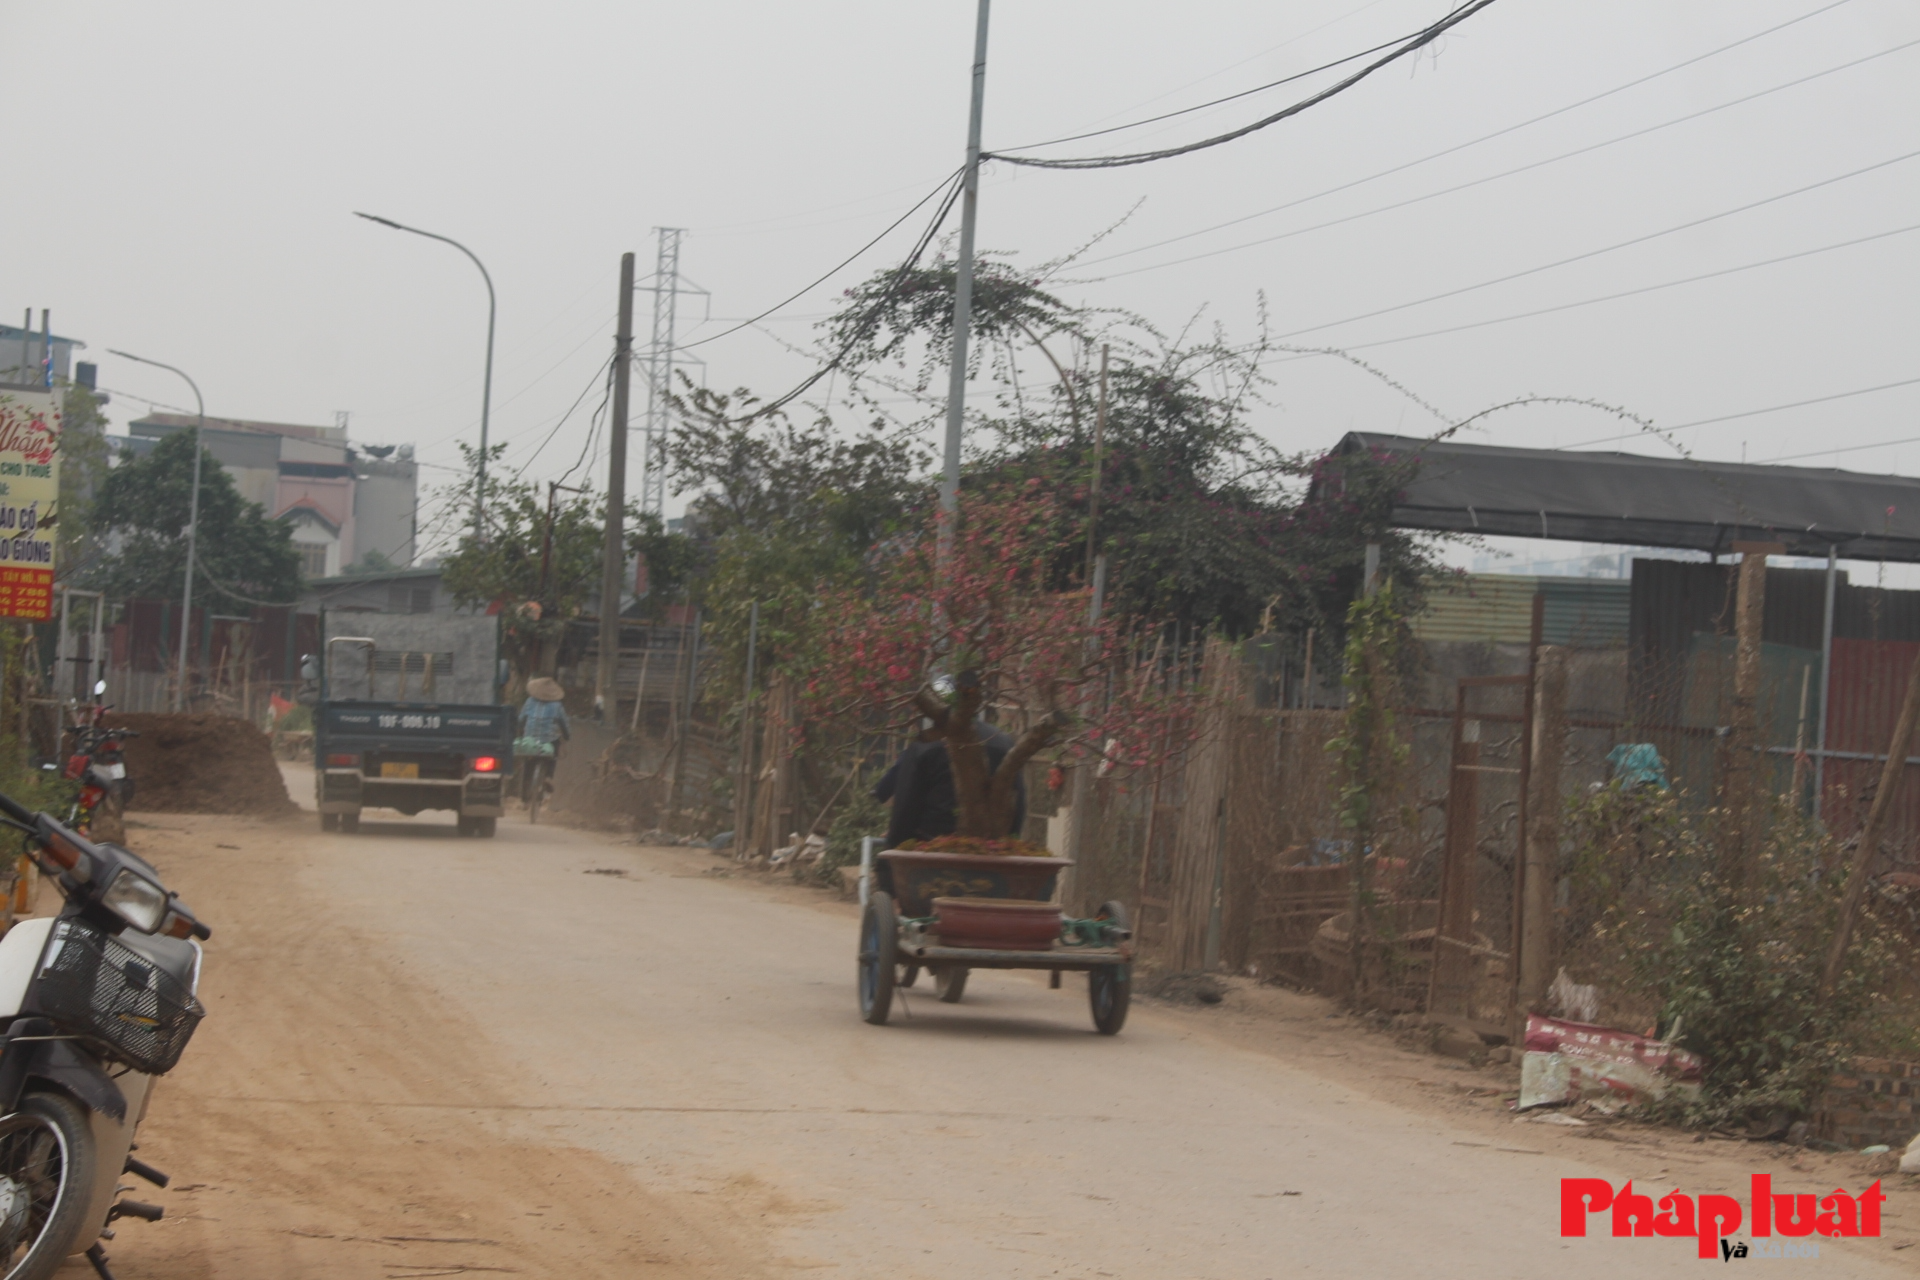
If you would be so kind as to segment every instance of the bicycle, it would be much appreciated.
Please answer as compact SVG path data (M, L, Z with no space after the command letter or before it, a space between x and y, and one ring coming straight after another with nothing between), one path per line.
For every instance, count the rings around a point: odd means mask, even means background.
M550 801L554 792L553 775L557 760L557 744L529 739L518 739L515 744L516 759L519 771L519 787L522 800L528 805L529 824L537 824L541 807Z

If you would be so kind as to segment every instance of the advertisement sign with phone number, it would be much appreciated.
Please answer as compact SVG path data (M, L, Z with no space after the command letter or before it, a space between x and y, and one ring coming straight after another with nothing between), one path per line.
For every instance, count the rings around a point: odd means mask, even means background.
M55 518L59 493L58 447L62 417L54 392L31 389L0 389L0 617L45 621L53 612Z

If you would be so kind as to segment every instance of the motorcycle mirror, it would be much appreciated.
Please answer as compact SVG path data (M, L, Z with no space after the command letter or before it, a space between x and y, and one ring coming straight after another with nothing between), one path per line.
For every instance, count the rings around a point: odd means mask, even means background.
M93 690L93 694L97 697L103 695L107 689L107 685L103 678L95 683Z

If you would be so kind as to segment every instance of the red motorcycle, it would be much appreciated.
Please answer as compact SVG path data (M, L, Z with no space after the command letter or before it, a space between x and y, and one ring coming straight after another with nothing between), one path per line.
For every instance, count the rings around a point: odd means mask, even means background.
M105 725L102 719L111 706L97 703L85 710L83 722L66 730L75 739L73 751L68 757L63 776L82 785L68 815L68 826L97 841L124 842L124 814L134 794L135 781L128 776L124 752L125 740L139 735L133 730Z

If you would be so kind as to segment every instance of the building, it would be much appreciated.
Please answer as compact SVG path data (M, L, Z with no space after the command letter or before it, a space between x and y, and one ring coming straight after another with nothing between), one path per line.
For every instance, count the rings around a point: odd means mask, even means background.
M309 579L304 586L297 608L304 613L316 613L322 609L332 612L369 612L415 614L455 611L454 601L441 582L441 570L436 566L400 570L367 572Z
M48 341L38 329L0 325L0 382L24 385L44 385L44 363L47 347L51 346L54 383L62 384L69 380L72 370L72 352L86 346L83 342L56 334ZM91 385L91 376L81 379L85 385Z
M362 563L409 566L414 559L418 469L411 446L356 446L349 442L345 426L313 426L209 417L203 443L231 477L242 496L293 527L293 540L302 557L302 573L310 580L334 577ZM195 425L193 414L151 413L128 424L127 450L137 455L149 451L162 438Z

